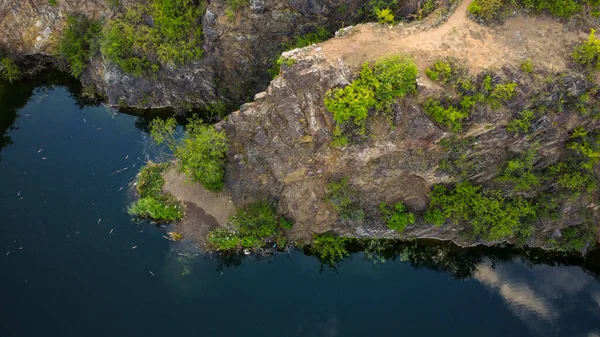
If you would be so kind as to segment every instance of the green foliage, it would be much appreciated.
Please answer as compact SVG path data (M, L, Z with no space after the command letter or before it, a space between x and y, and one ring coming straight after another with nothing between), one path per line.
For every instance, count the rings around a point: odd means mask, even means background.
M174 136L176 121L172 118L163 121L159 119L153 120L151 124L152 128L151 134L154 140L159 144L166 143L171 149L178 160L179 170L185 174L193 183L200 183L206 188L211 191L219 191L223 188L224 166L224 162L225 154L228 148L226 134L223 132L215 130L214 126L205 124L195 115L188 120L183 140L177 142Z
M293 224L285 219L277 215L274 205L265 201L260 201L251 204L242 209L238 210L235 215L229 219L229 224L227 228L219 228L210 232L208 236L208 242L212 249L221 251L241 249L244 248L257 249L265 246L269 242L282 242L282 229L291 229Z
M323 26L318 26L315 31L302 35L295 36L292 42L284 43L283 46L285 49L287 51L299 48L302 48L325 41L331 38L332 34Z
M17 80L21 78L21 72L19 68L13 60L7 57L3 57L0 53L0 79L12 83Z
M595 235L596 230L594 225L590 223L584 223L577 226L573 226L562 229L560 237L553 239L549 239L548 243L550 247L556 250L566 252L582 252L587 249L589 249L591 244L595 243Z
M488 22L502 21L509 13L508 7L506 4L507 2L503 0L473 0L469 6L468 11L472 16L481 21Z
M56 7L58 5L57 0L48 0L48 4L53 7Z
M380 204L379 207L380 212L388 228L395 230L399 232L403 232L407 225L414 224L415 220L414 214L406 211L406 206L402 202L398 202L392 207L391 207L384 203Z
M446 60L438 60L430 67L426 68L426 75L431 79L435 81L439 81L444 84L451 80L453 75L453 71L452 66L450 62Z
M246 6L249 6L249 0L225 0L226 7L232 11L234 11L234 12L241 9Z
M530 57L526 59L521 61L520 64L520 68L522 72L527 73L532 73L533 71L533 63Z
M570 195L569 198L573 200L581 196L582 192L591 193L597 189L597 185L590 171L580 169L582 168L578 165L576 161L571 161L569 164L562 162L552 166L549 169L550 175L555 176L557 185L568 191Z
M397 98L404 98L407 94L416 92L416 78L418 71L414 61L408 58L395 56L378 60L373 67L367 63L363 64L360 76L344 88L336 88L329 91L325 98L325 105L332 114L339 127L347 127L350 122L358 128L358 135L365 135L365 125L370 109L374 108L380 112L387 113L391 112L391 107Z
M62 34L58 47L59 53L68 61L72 76L79 77L86 67L91 56L98 51L98 39L101 33L101 23L92 21L84 16L69 16L67 19L67 25Z
M151 197L148 197L140 199L130 206L128 210L128 214L141 218L150 218L159 221L175 221L181 219L183 215L183 212L180 205L179 205L174 202L164 202Z
M329 233L322 234L314 236L310 249L312 253L319 258L321 262L326 264L332 267L349 255L346 245L349 239L342 237L336 237Z
M493 109L497 109L501 107L503 102L506 102L510 100L515 97L516 93L515 92L515 88L517 87L517 83L509 83L507 84L497 84L491 92L488 98L490 105Z
M444 107L441 102L433 98L429 98L424 107L425 112L435 121L440 124L449 128L451 131L456 132L462 130L462 120L463 120L469 117L469 112L462 109L455 108L454 106L450 105L448 107Z
M149 5L138 4L127 7L124 14L108 21L103 30L101 45L101 52L108 60L120 66L125 72L140 76L150 71L158 71L159 63L180 64L201 58L203 53L202 46L202 39L201 18L203 10L202 6L197 6L193 0L153 0ZM146 17L150 17L154 20L152 25L147 24Z
M474 233L487 240L501 240L515 235L528 236L531 230L530 221L536 218L537 212L535 206L520 197L510 200L503 197L500 191L494 190L482 192L480 187L472 185L466 181L457 184L452 191L440 185L435 185L430 195L431 201L425 220L436 225L441 225L448 217L456 222L466 221L472 225Z
M572 57L575 63L586 69L591 70L600 70L600 41L595 36L595 30L591 28L591 31L587 41L575 47L573 52Z
M518 157L508 161L503 171L503 174L496 179L499 181L514 184L515 191L527 191L534 187L537 187L541 185L541 179L534 172L534 161L537 149L536 145Z
M506 128L510 132L516 133L520 131L527 133L531 130L532 122L535 117L535 113L531 110L523 110L520 114L520 118L516 119L513 119L508 123Z
M581 168L590 172L594 170L594 166L600 161L600 133L590 134L582 128L576 128L571 138L574 139L567 144L567 148L573 150L580 163Z
M292 58L289 58L279 57L274 63L273 67L269 69L268 70L273 79L280 75L281 71L281 65L285 65L289 67L293 66L296 62L296 60Z
M362 220L364 217L364 212L358 205L356 198L356 192L352 190L348 183L348 179L345 177L339 180L333 181L327 186L325 200L336 212L343 220Z
M384 8L382 9L375 9L375 15L376 13L378 23L383 24L393 24L394 22L395 17L393 11L388 8Z
M179 202L177 202L173 196L167 193L163 193L162 188L164 184L163 172L168 168L168 164L149 164L141 169L138 175L136 187L140 198L128 208L128 213L139 218L150 218L159 221L174 221L183 218L183 208Z
M522 5L525 9L532 10L540 12L548 11L551 15L563 18L567 18L581 11L581 7L578 0L522 0Z

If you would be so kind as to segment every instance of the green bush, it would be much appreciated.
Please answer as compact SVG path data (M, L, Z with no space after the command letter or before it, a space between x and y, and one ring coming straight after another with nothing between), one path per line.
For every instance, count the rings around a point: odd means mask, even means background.
M494 190L482 192L480 187L472 185L466 181L457 184L454 189L450 190L440 185L435 185L430 195L431 200L425 220L436 225L442 225L448 217L456 222L466 221L473 227L474 233L487 240L493 241L507 238L515 235L528 236L531 231L530 222L537 217L536 207L527 201L519 197L510 200L503 197L500 191Z
M91 56L98 51L98 39L101 33L101 23L92 21L84 16L69 16L67 19L67 25L63 32L58 45L59 53L68 61L72 76L79 77L86 68Z
M329 233L314 236L310 249L312 253L318 257L320 261L332 267L349 255L346 245L349 239L342 237L336 237Z
M592 29L589 36L587 41L575 47L572 55L573 61L582 67L591 70L600 70L600 41L595 36L595 31L596 30Z
M554 239L550 239L548 243L550 247L556 250L566 252L583 252L586 248L589 250L596 240L595 236L597 229L593 224L587 223L583 223L582 225L567 227L561 230L561 237Z
M515 89L518 85L515 83L510 83L506 84L497 84L491 92L488 98L490 105L493 109L497 109L501 107L503 102L507 102L516 96Z
M7 57L3 57L0 53L0 79L12 83L17 80L21 78L21 72L19 68L14 61Z
M183 207L171 194L165 193L161 190L164 184L163 172L168 168L168 164L149 164L141 169L138 175L136 187L140 198L128 208L128 213L139 218L150 218L159 221L175 221L183 218Z
M388 8L384 8L382 9L375 9L375 15L376 13L378 23L383 24L393 24L394 22L395 17L393 11Z
M440 124L449 128L451 131L456 132L462 130L462 121L469 117L469 112L461 109L458 109L453 106L444 107L441 102L433 98L429 98L424 107L425 112L435 121Z
M364 212L358 205L356 198L356 192L352 190L348 183L348 179L345 177L339 180L333 181L327 186L325 200L336 212L343 220L360 220L364 218Z
M488 22L501 21L509 15L509 9L505 0L474 0L469 4L468 11L472 16L481 21Z
M594 170L594 166L600 161L600 133L596 133L595 135L589 134L582 128L576 128L571 138L574 139L567 144L567 148L573 150L581 168L591 172Z
M453 71L452 66L449 61L445 60L438 60L430 67L426 68L426 75L431 79L435 81L439 81L445 85L453 76Z
M325 41L331 38L332 34L323 26L319 26L312 32L307 33L303 35L299 35L294 37L292 42L286 43L282 45L286 51L293 50L293 49L302 48Z
M414 214L406 211L406 206L402 202L398 202L392 207L391 207L384 203L380 204L379 207L380 212L388 228L401 232L405 230L406 226L410 224L414 224L415 220Z
M554 177L558 186L568 191L570 195L569 199L574 200L580 197L582 193L592 193L597 189L597 185L592 173L586 170L582 170L577 161L572 159L569 163L561 162L550 167L549 170L549 176Z
M195 114L192 118L188 119L183 140L177 142L174 136L176 121L172 118L165 121L158 119L153 120L151 124L152 127L151 134L154 140L159 144L165 143L174 151L174 155L178 160L179 170L184 173L192 182L200 183L206 188L211 191L220 191L223 187L225 153L228 147L226 133L215 130L214 126L204 124Z
M150 197L142 198L130 206L128 211L131 215L142 218L150 218L159 221L175 221L181 219L183 215L183 212L180 205L176 203L169 203Z
M57 0L48 0L48 4L51 6L56 7L58 5Z
M124 14L108 21L103 30L101 45L101 52L109 61L120 66L125 72L140 76L149 71L157 71L160 67L159 63L180 64L201 58L203 54L201 20L204 8L195 4L193 0L153 0L149 5L136 4L127 8ZM146 17L150 17L154 20L152 25L147 24Z
M518 157L508 161L503 171L503 174L497 178L498 181L503 182L507 182L513 184L516 191L527 191L533 188L541 185L541 179L534 172L534 163L537 147L536 145Z
M404 98L407 94L416 92L416 78L418 71L415 63L411 59L396 56L378 60L372 67L367 63L363 64L359 77L346 87L333 89L328 92L325 98L325 106L332 113L337 124L337 132L341 136L341 128L346 126L350 123L357 127L359 136L365 134L365 125L370 109L375 108L378 112L389 113L392 105L397 98Z
M506 128L510 132L516 133L520 131L526 133L530 131L532 125L532 121L533 121L535 117L535 113L530 110L523 110L520 114L521 118L513 119L508 123Z
M578 0L522 0L522 7L529 10L534 10L539 12L548 11L551 15L563 18L567 18L581 11L581 6Z
M208 236L208 242L212 249L221 251L241 249L244 248L257 249L266 246L268 242L282 242L283 235L282 229L292 229L292 223L277 215L274 205L265 201L261 201L249 205L244 208L237 211L236 214L229 219L229 224L227 228L219 228L210 232Z
M296 62L296 60L291 58L289 58L279 57L274 63L272 68L268 69L268 71L273 79L280 75L281 71L281 66L285 64L285 65L289 67L293 66Z
M460 180L465 180L468 176L470 171L475 168L475 163L468 157L466 153L471 150L475 141L475 137L467 137L463 139L459 139L455 134L451 137L445 138L440 141L440 145L447 151L445 158L440 162L439 167L440 170L445 171L454 176Z
M530 57L526 59L521 61L520 64L520 68L522 72L527 73L532 73L533 71L533 63Z

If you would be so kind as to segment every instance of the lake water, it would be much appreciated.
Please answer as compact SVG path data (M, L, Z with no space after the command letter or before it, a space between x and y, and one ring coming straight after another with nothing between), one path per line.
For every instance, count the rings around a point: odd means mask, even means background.
M37 87L29 82L0 88L0 336L296 336L600 336L600 255L596 252L586 260L550 260L542 254L504 249L460 249L424 242L413 243L388 263L374 264L358 252L340 264L337 270L321 269L319 261L298 251L267 258L244 258L238 266L204 256L195 256L186 243L171 243L163 238L164 230L149 224L132 222L125 210L131 196L129 185L142 164L159 153L148 137L146 120L101 106L83 106L81 99L74 99L63 82L55 82L56 86Z

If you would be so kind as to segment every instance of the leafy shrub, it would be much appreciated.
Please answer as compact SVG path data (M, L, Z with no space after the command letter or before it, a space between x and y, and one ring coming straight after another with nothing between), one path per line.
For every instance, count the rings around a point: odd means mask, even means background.
M541 185L541 179L534 172L534 163L537 147L536 145L518 157L507 162L502 175L497 178L498 181L503 182L508 182L514 184L514 189L517 191L527 191L534 187L537 187Z
M515 97L516 93L515 94L515 89L518 85L515 83L510 83L506 84L497 84L491 92L489 98L488 98L490 105L493 109L497 109L501 107L503 102L506 102L510 100Z
M227 139L225 133L220 131L216 131L214 126L204 124L195 114L192 118L188 119L183 140L179 142L176 141L174 135L176 125L176 121L172 118L165 121L158 119L153 120L151 124L152 127L151 134L157 144L165 143L174 151L174 155L178 160L179 170L184 173L192 182L200 183L206 188L211 191L219 191L223 188L224 166L225 154L227 150Z
M575 47L572 56L574 62L583 67L590 70L600 70L600 41L595 36L595 31L596 30L592 29L589 36L587 41Z
M509 12L508 6L504 0L473 0L469 6L468 11L472 16L481 21L488 22L501 21L508 16Z
M596 229L594 225L590 223L584 223L577 226L573 226L562 229L560 237L555 239L550 239L548 243L553 249L565 252L583 252L586 248L589 249L591 244L595 243L595 235Z
M56 7L58 5L57 0L48 0L48 4L53 7Z
M533 71L533 63L530 57L526 59L521 61L520 64L520 68L522 72L527 73L532 73Z
M146 5L138 4L128 7L123 15L108 21L103 30L101 45L101 52L108 60L120 66L125 72L140 76L149 71L156 71L160 68L159 63L180 64L198 59L203 56L201 20L203 6L196 6L193 0L153 0L151 4ZM153 25L146 24L146 17L152 17Z
M356 198L356 192L352 190L348 183L348 179L345 177L336 181L332 181L327 187L325 200L336 212L343 220L360 220L364 218L364 211L357 205Z
M469 171L475 168L475 164L466 154L472 147L475 140L474 137L468 137L461 139L454 135L451 137L445 138L440 141L440 145L446 150L448 151L445 158L440 162L439 167L440 170L448 172L460 180L464 180L468 177Z
M449 61L443 60L438 60L430 67L426 68L426 75L431 79L435 81L439 81L445 84L451 79L453 74L453 70L451 65Z
M552 15L563 18L567 18L577 13L581 10L581 7L577 0L522 0L522 6L526 9L538 11L540 12L545 11L549 12Z
M14 61L7 57L3 57L0 54L0 79L12 83L17 80L21 78L21 72L19 68Z
M595 180L590 172L586 170L582 170L575 160L568 163L562 162L554 165L549 168L549 175L555 177L557 185L568 191L570 195L569 198L573 200L579 198L583 192L591 193L597 189L597 185Z
M69 16L67 19L67 25L62 34L58 47L59 53L68 61L72 76L79 77L86 67L91 56L98 51L98 44L97 40L101 33L101 23L92 21L84 16Z
M160 221L174 221L182 218L183 214L181 206L176 203L166 202L150 197L140 199L129 207L128 211L131 215L142 218L149 218Z
M411 59L396 56L377 60L373 67L367 63L363 64L359 77L346 87L333 89L328 92L325 98L325 106L333 115L336 122L339 135L341 136L341 128L352 122L358 129L358 135L364 135L366 119L371 108L384 113L390 113L392 105L397 98L404 98L407 94L416 92L416 78L418 71L415 63Z
M392 11L388 8L384 8L382 9L375 9L375 15L376 13L378 23L383 24L393 24L394 22L395 17Z
M311 45L325 41L331 38L332 34L323 26L318 26L315 31L302 35L294 37L293 41L289 43L284 43L283 46L285 49L287 51L299 48L303 48Z
M463 120L469 117L469 112L464 110L458 109L453 106L444 107L441 102L430 97L424 106L425 112L435 121L440 124L449 128L451 131L456 132L462 130L462 120Z
M507 125L507 131L516 133L520 131L527 133L531 129L532 123L535 117L535 113L530 110L523 110L520 114L520 118L511 120Z
M349 239L342 237L336 237L329 233L314 236L310 251L319 258L321 262L326 264L332 267L349 255L346 245Z
M165 193L161 190L164 184L163 172L168 168L168 164L149 164L141 169L138 175L136 187L140 198L128 208L128 213L139 218L150 218L159 221L174 221L183 218L183 207L171 194Z
M580 163L581 168L591 172L596 164L600 161L600 133L595 135L589 134L582 128L576 128L571 138L574 139L567 144L567 148L573 150Z
M472 225L474 233L490 241L504 239L514 235L526 236L530 234L530 226L529 222L537 216L536 207L520 197L510 200L503 197L500 191L494 190L482 192L480 187L472 185L466 181L457 184L452 191L440 185L435 185L430 195L431 200L425 220L436 225L443 224L448 217L456 222L466 221Z
M385 221L388 228L395 230L399 232L403 232L407 225L414 224L415 220L414 214L406 211L406 206L401 202L397 202L393 207L393 208L384 203L380 204L379 207L380 212Z
M268 70L273 79L280 75L281 71L281 66L285 64L285 65L289 67L293 66L296 62L296 60L291 58L289 58L279 57L274 63L273 67L269 69Z
M232 250L247 248L255 249L263 247L269 242L273 242L280 241L278 237L282 237L282 229L291 229L292 223L277 215L274 205L265 201L261 201L249 205L244 208L237 211L236 214L229 219L229 224L227 228L219 228L211 231L208 236L208 243L213 249L221 251Z

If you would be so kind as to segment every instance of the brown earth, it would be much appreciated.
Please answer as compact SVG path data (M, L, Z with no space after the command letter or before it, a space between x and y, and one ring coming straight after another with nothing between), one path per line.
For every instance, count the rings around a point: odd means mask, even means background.
M464 0L447 21L435 27L423 31L423 27L432 23L403 24L391 27L374 24L359 25L352 28L350 33L343 37L330 40L322 44L323 54L331 62L341 59L343 63L349 66L358 66L363 63L391 54L407 54L413 56L422 74L437 58L452 57L466 61L471 72L478 73L483 69L498 68L507 64L518 65L521 59L531 58L534 64L551 70L560 71L566 68L573 45L586 38L587 34L581 32L569 31L566 25L554 19L546 17L536 17L518 14L508 19L504 24L492 27L480 25L467 17L467 8L472 0Z
M172 194L179 200L185 204L185 215L182 221L175 224L175 230L183 235L184 238L192 240L198 243L202 246L205 246L207 233L216 227L226 225L228 220L235 212L235 208L230 197L226 192L216 193L211 192L205 189L199 184L192 184L187 182L185 175L179 172L176 169L172 168L164 174L165 183L163 189Z

